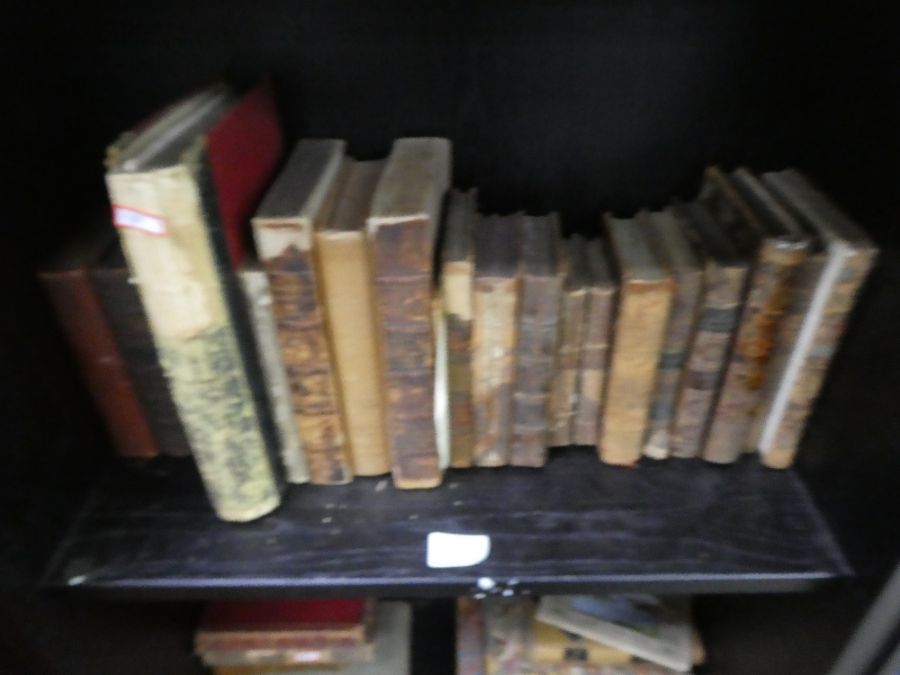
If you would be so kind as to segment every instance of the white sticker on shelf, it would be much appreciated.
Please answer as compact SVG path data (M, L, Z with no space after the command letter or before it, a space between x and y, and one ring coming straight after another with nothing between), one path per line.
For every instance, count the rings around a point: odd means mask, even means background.
M475 535L438 532L432 532L428 534L426 545L427 551L426 561L429 568L441 568L464 567L476 565L487 559L490 553L490 536L479 534Z
M167 228L166 221L161 217L131 208L113 205L113 221L116 227L139 230L151 234L164 237L167 233Z

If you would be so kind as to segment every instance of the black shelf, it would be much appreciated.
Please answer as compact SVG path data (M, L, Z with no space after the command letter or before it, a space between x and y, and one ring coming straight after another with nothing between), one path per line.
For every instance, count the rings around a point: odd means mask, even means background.
M492 592L543 593L624 590L673 593L802 591L849 573L848 565L801 481L794 473L766 470L750 457L731 467L712 466L698 461L649 462L636 469L602 466L589 448L556 450L544 471L508 468L450 471L439 490L396 491L387 478L359 479L345 487L293 486L278 511L254 523L238 525L218 521L208 507L193 465L187 460L157 460L148 464L116 463L101 480L59 547L44 578L44 585L180 598L274 593L304 595L445 596L478 592L478 580L486 576L496 584ZM429 569L425 562L425 538L430 531L490 534L492 551L487 561L471 568Z

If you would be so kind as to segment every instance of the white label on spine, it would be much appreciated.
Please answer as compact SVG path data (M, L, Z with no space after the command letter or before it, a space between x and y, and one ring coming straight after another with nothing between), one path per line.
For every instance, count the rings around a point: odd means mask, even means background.
M476 565L487 559L490 553L490 537L486 535L472 535L437 532L429 532L427 539L427 565L431 568L441 568L464 567Z
M165 220L161 217L133 209L115 205L112 207L113 213L113 221L116 227L132 229L138 230L159 236L165 236L167 233L167 228Z

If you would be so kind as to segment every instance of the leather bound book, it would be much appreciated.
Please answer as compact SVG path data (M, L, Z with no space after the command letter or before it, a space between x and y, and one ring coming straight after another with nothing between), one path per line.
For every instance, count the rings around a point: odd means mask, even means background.
M520 219L521 279L515 359L515 382L513 398L512 438L510 448L510 464L518 466L539 467L544 465L549 441L547 424L551 389L555 373L561 296L563 280L560 263L560 223L556 214L539 217L526 216Z
M346 177L326 226L316 232L316 245L332 347L336 363L346 426L355 474L366 476L386 474L391 468L384 421L383 387L379 370L374 291L365 225L376 186L385 165L379 161L356 162L351 160L347 164Z
M743 453L748 432L760 400L767 373L775 336L783 317L797 271L805 259L809 240L798 223L768 192L759 180L745 169L739 169L728 177L735 199L744 201L746 217L762 237L749 281L746 299L703 453L704 459L719 463L733 462Z
M644 448L644 455L656 459L665 459L670 455L671 429L679 384L696 322L703 285L703 274L700 257L688 238L683 221L672 208L642 216L652 233L656 251L676 282L676 289L662 353L659 362L655 393L651 407L648 433Z
M130 272L125 262L124 255L112 229L108 226L107 231L109 246L99 259L91 266L90 273L92 283L132 381L134 388L162 454L174 456L188 456L191 451L184 427L180 419L154 345L152 333L142 306L137 288L130 280Z
M290 388L282 360L277 337L277 326L273 311L273 301L266 273L256 261L245 261L237 273L244 293L253 330L254 340L266 386L268 403L275 423L280 454L288 482L298 484L309 482L309 473L302 445L294 419Z
M785 468L792 464L808 417L818 395L860 289L875 261L878 251L862 230L820 192L798 171L791 169L762 176L765 184L786 208L816 238L810 264L801 267L798 291L789 306L788 315L777 338L771 376L768 380L760 409L750 434L750 444L760 452L762 464L774 468Z
M474 260L472 231L477 209L477 195L474 189L466 192L452 191L448 200L442 256L441 285L448 340L448 361L450 428L450 467L464 468L472 466L472 452L474 441L471 389L472 383L471 363L472 305L472 288L474 269Z
M374 276L381 366L386 395L385 401L387 438L392 460L392 474L395 486L402 488L425 488L437 486L441 480L437 433L434 417L434 381L435 351L433 317L432 270L436 236L444 195L448 188L451 171L451 150L449 140L437 138L406 138L396 140L376 190L367 226Z
M233 269L242 258L247 220L256 201L274 173L281 154L281 133L270 87L264 83L237 99L225 87L214 87L177 104L136 133L126 134L109 150L107 180L114 216L130 271L137 285L161 362L211 502L220 518L233 521L249 521L269 512L281 502L272 421L261 397L262 389L239 288Z
M566 446L572 443L573 420L577 406L578 394L577 390L587 293L587 280L588 270L585 239L575 234L564 243L561 263L564 281L561 299L559 336L556 363L556 370L552 386L548 422L551 446Z
M619 465L634 465L641 456L646 436L658 365L663 346L674 294L674 284L667 270L661 265L651 242L652 233L634 219L621 219L607 215L605 220L610 243L620 275L620 294L605 403L598 448L602 462Z
M692 237L705 256L704 275L704 293L700 303L699 317L688 355L676 405L672 431L672 455L678 457L697 457L702 451L713 407L740 313L750 267L747 256L720 222L716 222L704 205L694 202L680 211L688 223Z
M353 479L352 457L345 430L335 358L330 341L330 329L315 252L316 232L328 219L340 189L345 142L337 140L307 140L297 144L281 173L270 188L253 219L253 230L259 257L269 279L282 356L292 394L295 419L307 461L311 484L345 484Z
M472 351L472 389L475 437L473 459L476 466L493 467L505 465L509 460L509 449L512 432L512 401L515 372L516 324L518 296L519 234L521 216L492 217L481 218L475 230L474 308Z
M583 340L581 349L578 382L578 394L572 430L573 443L580 445L595 445L598 440L609 359L609 347L614 318L616 293L616 283L610 265L607 246L602 240L594 239L587 246L587 275Z
M74 352L85 383L109 432L115 451L123 457L148 458L158 455L157 444L150 427L145 410L138 399L137 392L98 295L92 284L89 269L111 244L114 234L106 227L97 232L93 231L75 240L39 271L39 277L47 293L58 320Z

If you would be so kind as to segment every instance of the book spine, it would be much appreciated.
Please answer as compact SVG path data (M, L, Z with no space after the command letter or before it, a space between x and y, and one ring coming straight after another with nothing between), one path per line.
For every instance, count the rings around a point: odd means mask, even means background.
M657 369L669 318L673 292L672 282L625 281L622 286L613 344L613 349L603 415L599 437L598 450L601 460L606 463L618 465L633 465L640 458L646 434Z
M308 482L309 474L305 457L294 420L291 402L291 393L281 358L277 337L277 329L272 309L273 302L265 272L258 270L242 270L239 275L251 319L254 336L274 422L276 427L281 457L289 482L297 484Z
M577 407L573 419L573 443L579 445L595 445L598 441L601 410L607 374L610 336L614 309L614 290L610 288L590 288L587 295L584 337L580 358Z
M365 236L361 231L317 235L317 250L331 339L341 391L341 397L355 474L365 476L386 474L391 470L384 421L383 389L378 368L378 349L371 269Z
M721 380L725 363L740 313L742 294L746 277L746 268L729 267L725 268L709 267L706 276L706 293L680 387L672 430L672 456L684 458L696 457L701 453L715 399Z
M818 284L834 284L824 290L817 287L814 295L825 292L824 306L820 317L808 316L804 321L816 321L808 348L802 356L796 376L789 382L783 411L778 410L779 401L773 399L763 419L763 428L757 443L762 463L771 468L787 468L792 464L809 415L823 384L830 364L846 326L847 318L853 307L860 289L874 262L875 251L853 251L834 265L836 269L830 270L827 263ZM816 297L811 300L809 312L815 311Z
M474 314L472 348L473 397L475 440L473 459L476 466L492 467L506 465L509 460L509 444L512 428L512 398L515 370L516 322L518 278L476 278L474 284Z
M448 344L448 369L451 455L450 466L456 468L471 467L474 442L474 428L471 392L472 384L471 346L472 332L472 262L445 262L443 270L442 287L447 326Z
M456 620L456 675L486 675L485 666L485 627L481 601L468 597L457 598Z
M659 362L655 394L651 405L647 439L643 451L643 455L656 459L666 459L671 451L671 429L679 385L688 350L698 316L698 306L702 291L702 273L698 270L682 275L678 280L678 285L666 334L666 339Z
M42 274L41 279L60 323L75 354L85 382L112 439L115 451L123 457L148 458L158 455L157 445L114 336L85 269L64 273Z
M322 667L337 667L354 663L363 663L372 662L375 656L373 644L367 644L351 646L335 646L324 644L318 647L295 648L285 647L264 647L249 649L218 649L200 654L203 664L210 667L248 667L281 666L275 672L287 671L287 667L304 668L314 665Z
M515 598L489 598L483 602L486 643L486 671L492 675L518 675L531 672L531 623L534 612L534 605L529 599Z
M160 452L172 456L188 456L191 451L182 422L179 417L155 348L152 335L135 285L131 283L129 271L123 268L100 268L91 270L91 280L115 340L119 347L126 367L153 434L158 443Z
M385 403L387 436L392 462L392 473L395 486L404 489L436 487L441 481L433 408L435 351L432 318L431 232L433 225L429 219L416 219L379 227L370 237L376 298L377 318L380 334L381 371L386 393Z
M578 400L578 380L582 339L586 306L586 291L582 289L563 291L561 309L560 332L556 369L551 396L549 421L550 433L550 442L552 446L566 446L572 443L573 420Z
M521 291L521 307L518 318L512 434L509 463L516 466L539 467L544 465L549 442L547 422L552 383L554 378L559 328L559 319L562 279L558 276L523 276Z
M280 502L280 489L270 456L270 449L232 319L233 311L226 300L227 273L224 241L213 242L214 232L205 219L211 205L204 200L202 164L191 162L145 174L114 174L107 177L113 204L158 216L168 229L163 236L125 228L119 230L129 267L136 282L152 330L157 351L208 494L217 513L223 520L244 521L255 519L274 509Z
M767 374L776 332L783 318L796 271L806 256L805 249L794 245L788 247L775 240L764 240L759 253L756 267L749 284L749 289L730 360L726 369L720 395L716 405L703 454L704 459L718 463L732 463L742 454L750 425L760 399Z

